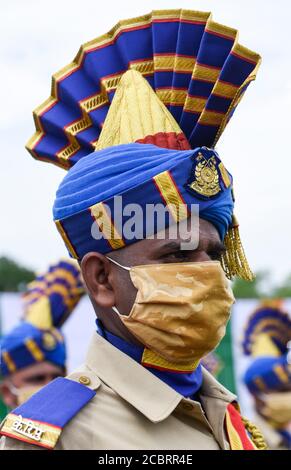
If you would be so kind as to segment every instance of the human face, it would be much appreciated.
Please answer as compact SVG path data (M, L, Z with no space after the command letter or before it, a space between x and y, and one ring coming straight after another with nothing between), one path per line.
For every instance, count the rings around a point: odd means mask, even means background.
M119 336L136 343L136 339L129 334L116 314L111 310L115 305L121 314L128 315L136 297L136 289L132 283L128 272L111 263L105 256L99 253L92 252L85 255L81 263L82 273L97 315L106 329ZM199 219L199 242L196 249L188 250L181 250L181 243L185 244L186 236L190 225L187 220L180 223L177 237L173 239L169 237L169 229L165 231L165 236L162 238L144 239L115 252L111 252L107 255L123 265L128 266L168 263L187 262L201 262L219 259L225 249L214 226L207 221Z
M18 403L16 394L13 392L15 388L19 391L23 391L25 389L35 389L43 387L56 378L65 374L65 369L46 361L44 361L24 368L12 374L2 382L0 390L1 395L5 404L9 407L12 408L16 407Z

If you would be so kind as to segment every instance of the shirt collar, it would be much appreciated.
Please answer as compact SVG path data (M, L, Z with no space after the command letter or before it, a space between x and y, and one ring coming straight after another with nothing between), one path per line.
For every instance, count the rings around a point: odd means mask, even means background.
M197 393L201 386L203 378L202 377L202 371L200 363L196 368L196 369L189 372L185 372L178 370L163 369L160 364L156 364L147 362L146 365L143 361L145 352L151 352L143 347L130 343L126 341L106 330L104 328L100 320L97 319L96 323L97 327L97 332L114 346L126 354L139 363L157 377L179 393L185 397L192 397Z
M162 381L126 354L110 344L110 343L99 335L95 333L93 337L87 354L86 363L89 368L96 373L98 377L121 397L133 406L152 422L160 422L167 418L175 409L184 397ZM221 385L203 368L203 383L200 391L203 405L208 402L207 397L210 397L227 402L231 402L236 398L233 394L229 392Z

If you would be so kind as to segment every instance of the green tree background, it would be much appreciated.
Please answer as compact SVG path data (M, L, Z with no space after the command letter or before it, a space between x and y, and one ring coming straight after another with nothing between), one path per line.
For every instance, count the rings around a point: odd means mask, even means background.
M7 257L3 256L4 257L0 257L0 292L16 292L24 289L25 285L30 282L35 278L35 272L27 267L24 267L15 261Z
M291 297L291 273L278 285L275 284L269 271L261 271L257 272L254 281L250 282L239 279L235 279L232 286L235 298L240 299L249 299L272 298L287 298Z

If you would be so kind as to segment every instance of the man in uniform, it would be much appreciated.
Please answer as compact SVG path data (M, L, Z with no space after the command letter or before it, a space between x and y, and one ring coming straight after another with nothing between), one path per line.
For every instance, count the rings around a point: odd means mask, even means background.
M53 96L36 111L37 132L27 146L33 156L70 169L57 191L54 212L56 225L72 257L79 260L84 280L98 318L97 325L84 365L66 378L58 378L9 415L2 425L1 433L5 436L4 449L256 449L265 447L262 435L241 417L235 396L218 383L200 364L201 358L216 347L223 335L234 299L226 276L239 275L250 280L251 274L240 241L237 223L233 217L232 179L213 148L256 71L261 57L237 43L237 31L214 22L209 13L167 9L121 22L108 33L82 46L74 61L53 77ZM166 208L163 214L151 218L153 205L156 212ZM28 419L34 428L27 429Z
M34 393L57 377L66 375L66 349L63 334L59 328L74 309L84 292L78 265L69 260L62 260L58 263L50 266L48 272L38 277L31 283L23 296L24 317L23 321L1 339L1 370L2 381L0 387L1 396L6 406L12 409L26 401Z

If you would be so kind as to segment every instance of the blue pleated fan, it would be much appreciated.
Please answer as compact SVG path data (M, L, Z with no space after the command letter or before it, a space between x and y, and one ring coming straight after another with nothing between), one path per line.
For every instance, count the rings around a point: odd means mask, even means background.
M260 56L237 43L237 30L213 22L210 13L182 10L161 10L133 19L121 21L109 32L83 45L72 63L53 76L51 97L34 111L36 132L27 144L27 148L35 158L46 161L68 168L81 158L94 150L115 91L122 74L129 69L136 69L146 78L161 100L171 112L189 141L192 148L203 145L210 147L214 146L234 111L248 85L255 77L257 68L260 62Z

